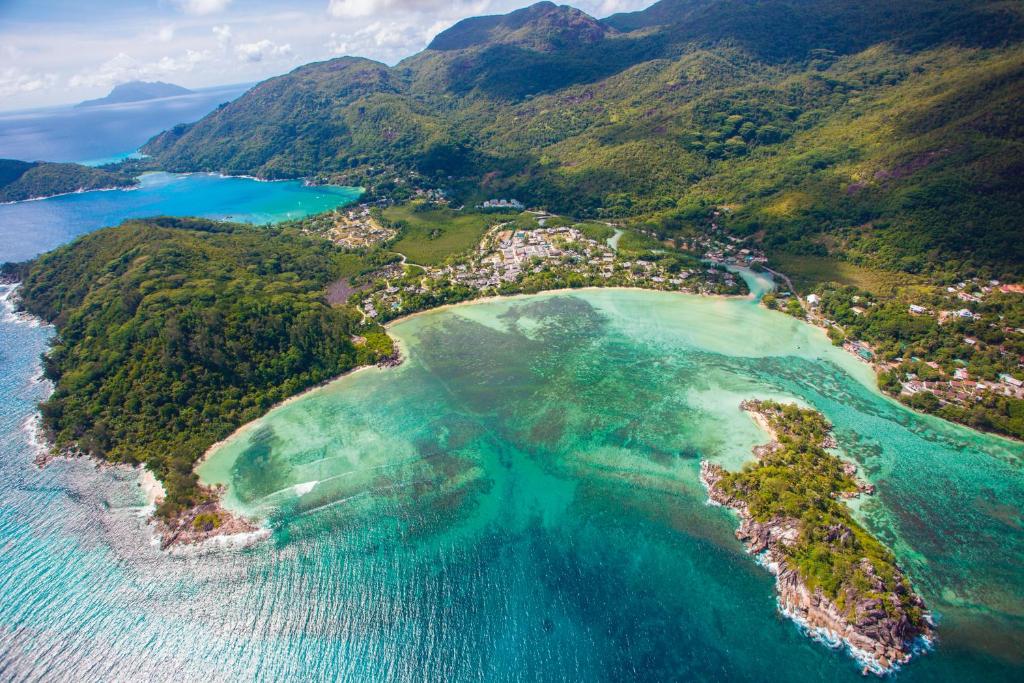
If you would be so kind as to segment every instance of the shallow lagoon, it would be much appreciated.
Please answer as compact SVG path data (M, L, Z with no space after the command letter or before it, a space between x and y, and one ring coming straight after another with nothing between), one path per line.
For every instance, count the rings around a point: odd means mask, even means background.
M496 679L653 679L830 680L859 677L853 660L805 638L775 610L771 577L741 551L729 512L707 506L696 474L701 457L737 466L763 436L737 405L746 397L778 397L815 406L833 420L841 446L880 491L860 504L858 514L898 555L940 621L938 649L899 673L904 680L1011 679L1024 674L1024 558L1022 462L1024 447L909 412L875 391L868 367L830 344L821 332L743 299L701 298L650 292L590 290L462 306L417 316L392 327L409 358L399 369L361 371L281 407L229 440L199 470L205 480L229 485L229 505L270 520L274 546L252 551L277 610L311 609L297 628L308 654L329 659L313 664L315 675L357 674L401 678Z

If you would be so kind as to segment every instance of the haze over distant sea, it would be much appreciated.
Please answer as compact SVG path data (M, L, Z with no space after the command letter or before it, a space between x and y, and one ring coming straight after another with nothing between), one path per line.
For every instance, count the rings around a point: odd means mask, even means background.
M248 88L249 83L198 90L188 95L129 103L75 109L73 105L40 109L9 112L0 112L0 158L97 164L115 161L129 156L154 135L177 124L197 120L221 104L235 99Z

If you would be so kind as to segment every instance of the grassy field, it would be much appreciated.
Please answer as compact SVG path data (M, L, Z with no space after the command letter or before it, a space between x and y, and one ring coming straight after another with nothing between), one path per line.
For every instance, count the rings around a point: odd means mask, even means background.
M605 241L614 235L614 229L604 223L588 222L575 225L588 238L600 241Z
M631 230L625 230L618 242L618 251L622 256L640 255L652 250L664 249L665 246L650 236Z
M402 233L392 249L407 256L411 263L426 265L440 265L449 257L465 252L477 245L485 231L491 226L509 218L499 214L488 214L447 209L415 210L416 203L388 207L383 213L385 220L400 227Z
M919 283L921 279L905 273L898 273L859 266L827 257L802 255L776 254L771 257L771 266L790 277L799 292L806 293L822 282L836 282L846 285L851 285L878 295L887 295L893 293L896 289Z

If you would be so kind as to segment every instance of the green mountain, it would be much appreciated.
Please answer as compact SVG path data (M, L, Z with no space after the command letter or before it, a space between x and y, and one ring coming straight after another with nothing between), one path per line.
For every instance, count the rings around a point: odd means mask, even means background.
M1024 77L1024 11L1020 3L991 0L663 0L644 11L597 20L576 9L545 2L502 16L467 19L436 37L427 49L393 67L353 57L312 64L265 82L196 123L174 127L143 148L161 168L253 174L270 178L316 176L391 191L407 182L444 188L466 201L506 195L569 214L633 219L667 235L706 227L711 206L725 206L724 226L739 234L757 234L771 251L830 255L866 265L910 272L1021 274L1024 250L1016 238L1024 205Z

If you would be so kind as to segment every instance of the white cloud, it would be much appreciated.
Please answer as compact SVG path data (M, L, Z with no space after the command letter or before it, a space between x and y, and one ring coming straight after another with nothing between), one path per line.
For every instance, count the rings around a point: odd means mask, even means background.
M595 16L602 17L621 12L630 12L643 9L654 3L649 0L604 0L595 6L594 12L596 12Z
M28 93L51 88L55 86L57 81L57 75L50 73L31 73L15 67L0 68L0 97L7 97L23 93Z
M197 66L210 59L210 53L190 49L178 57L166 56L154 61L142 62L122 52L102 64L94 70L82 71L72 76L69 80L70 87L82 87L107 88L120 83L133 80L151 80L171 77L176 74L186 73L191 71Z
M290 55L292 51L290 44L277 44L272 41L264 39L256 42L236 45L236 54L241 61L248 62L262 62L264 59L282 57Z
M330 0L328 8L328 12L333 16L341 18L351 18L366 17L390 8L397 3L397 0Z
M225 10L231 2L231 0L176 0L175 4L177 4L181 10L188 14L197 15L207 15L221 12Z
M226 49L231 43L233 39L233 35L231 27L228 25L212 26L212 31L216 37L218 43L222 49Z
M172 41L175 33L175 27L172 25L164 25L159 28L156 35L158 41L165 43Z
M345 37L333 32L330 35L329 39L324 46L331 55L345 55L349 54L351 50L350 45L345 39Z
M466 17L486 11L493 3L489 0L329 0L328 11L332 16L340 18L356 18L383 15L393 10L405 13L412 12L420 13L429 12L443 8L448 14L455 13Z

